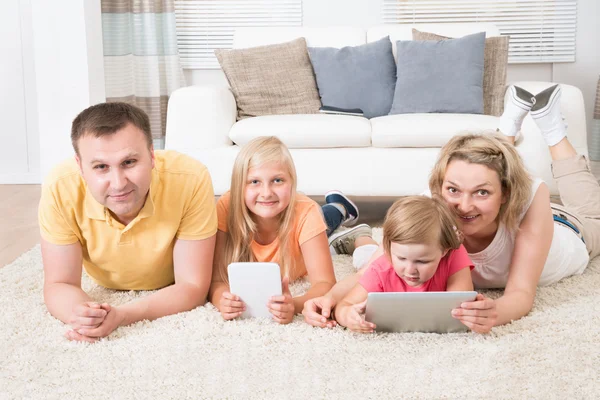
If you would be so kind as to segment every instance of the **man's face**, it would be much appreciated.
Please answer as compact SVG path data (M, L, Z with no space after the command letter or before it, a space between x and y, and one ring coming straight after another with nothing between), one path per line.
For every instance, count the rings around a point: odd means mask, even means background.
M94 199L110 210L117 220L126 225L137 216L144 205L149 190L154 164L154 155L153 148L149 149L144 133L132 124L128 124L122 129L113 134L103 136L98 138L91 134L85 135L78 140L79 154L76 158L83 177Z

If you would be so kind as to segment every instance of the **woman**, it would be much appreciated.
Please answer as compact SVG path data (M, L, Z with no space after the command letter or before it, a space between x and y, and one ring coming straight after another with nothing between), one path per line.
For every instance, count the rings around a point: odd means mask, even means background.
M557 84L534 96L519 87L510 87L510 99L500 120L499 130L503 135L467 135L453 138L442 150L429 182L431 192L440 194L456 213L459 226L464 235L464 244L476 268L472 271L475 288L505 288L504 294L495 301L479 293L475 301L464 303L452 312L454 316L475 332L489 332L493 326L502 325L525 316L532 308L537 286L551 284L565 277L582 273L591 259L600 253L600 186L590 171L584 156L578 155L566 136L566 126L560 113L561 88ZM552 159L552 169L564 207L549 203L549 188L540 179L530 179L513 145L522 122L529 111L549 146ZM306 321L311 325L324 327L336 324L328 319L331 309L355 283L364 269L336 285L327 295L306 302L303 312ZM358 247L353 253L359 258L365 255ZM371 260L381 254L381 249L377 249Z

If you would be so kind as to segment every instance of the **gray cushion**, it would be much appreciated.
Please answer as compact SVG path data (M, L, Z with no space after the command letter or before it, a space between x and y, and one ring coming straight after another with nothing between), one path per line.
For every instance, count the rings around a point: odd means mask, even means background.
M396 45L398 58L397 71L397 79L393 103L390 114L415 113L462 113L483 114L483 86L485 31L460 38L437 41L398 41Z
M349 46L340 49L324 47L320 48L309 48L309 53L315 74L322 105L347 109L352 108L360 108L363 112L365 117L370 118L389 114L393 98L396 81L396 68L389 36L375 42L353 47Z

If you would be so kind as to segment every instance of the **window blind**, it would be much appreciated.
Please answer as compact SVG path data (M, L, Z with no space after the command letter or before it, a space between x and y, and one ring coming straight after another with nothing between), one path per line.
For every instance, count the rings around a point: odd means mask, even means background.
M234 30L239 27L302 26L302 0L175 0L175 10L178 47L181 59L182 67L188 69L216 69L220 68L214 54L214 49L227 49L232 48Z
M480 22L494 23L503 35L510 35L509 63L575 62L575 46L577 14L577 0L383 0L383 23L395 24Z

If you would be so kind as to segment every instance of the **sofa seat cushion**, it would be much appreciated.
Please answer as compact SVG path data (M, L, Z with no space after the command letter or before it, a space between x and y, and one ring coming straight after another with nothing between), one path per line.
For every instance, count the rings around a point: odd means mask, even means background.
M368 119L361 117L334 115L310 114L300 114L298 115L270 115L244 119L234 124L229 133L229 137L235 144L242 145L259 136L276 136L290 148L326 148L349 147L371 147L371 125Z
M461 114L433 113L419 114L401 114L385 116L371 119L372 131L372 146L377 147L441 147L456 134L467 132L483 132L496 130L499 118L492 116L476 114Z

